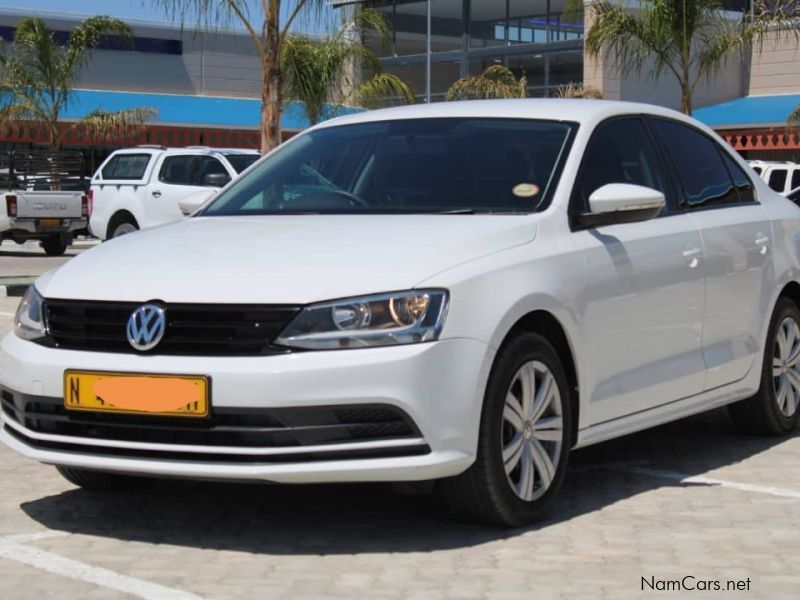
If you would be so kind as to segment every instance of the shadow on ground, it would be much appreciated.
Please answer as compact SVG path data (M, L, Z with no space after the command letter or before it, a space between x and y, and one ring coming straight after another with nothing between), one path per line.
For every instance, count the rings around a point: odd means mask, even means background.
M45 259L62 258L67 257L67 258L76 256L80 253L75 249L70 247L63 255L57 256L49 256L42 250L37 250L35 249L27 251L12 250L0 249L0 258L29 258L33 259L40 258Z
M22 504L23 511L49 529L144 542L270 554L340 554L386 552L415 552L471 546L551 526L660 487L683 485L676 482L628 473L613 468L621 463L645 464L651 468L675 470L694 475L743 460L783 443L786 439L744 436L734 431L724 411L716 411L575 452L556 506L548 519L528 529L508 530L452 521L433 496L400 495L384 484L284 486L163 481L147 491L107 495L75 489Z

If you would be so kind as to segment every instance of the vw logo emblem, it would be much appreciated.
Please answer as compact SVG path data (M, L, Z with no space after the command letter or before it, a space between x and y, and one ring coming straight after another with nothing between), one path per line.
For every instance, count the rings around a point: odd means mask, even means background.
M164 307L153 304L146 304L135 309L128 319L127 328L127 338L131 346L137 351L146 351L155 347L162 340L166 326L166 316Z

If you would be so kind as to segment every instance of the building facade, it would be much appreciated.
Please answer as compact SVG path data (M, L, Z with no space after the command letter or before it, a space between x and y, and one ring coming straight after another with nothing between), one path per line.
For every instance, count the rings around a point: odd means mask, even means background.
M155 144L170 146L203 145L222 147L258 148L262 71L248 34L237 31L196 31L170 23L127 20L133 31L133 44L127 44L114 37L103 40L75 86L73 101L62 115L66 125L96 109L112 110L148 106L157 109L158 115L147 129L135 138L97 144L83 138L80 131L73 131L66 140L65 148L82 150L86 156L88 169L92 170L114 149L124 145ZM20 19L31 16L42 17L58 41L66 40L69 33L86 16L63 13L39 12L35 14L3 7L0 11L0 38L10 40ZM41 128L21 123L0 132L0 151L33 147L44 143L47 137ZM309 125L301 104L289 102L286 106L282 124L284 135L288 137Z
M447 90L458 78L478 74L490 65L498 64L505 65L517 75L525 75L528 81L528 94L533 97L549 96L560 84L583 80L583 18L564 14L564 0L370 0L367 4L382 13L391 27L392 35L389 44L384 45L374 38L366 40L386 69L404 78L413 88L419 101L425 101L428 95L427 72L428 48L430 44L430 73L429 96L431 101L443 100ZM430 42L428 38L428 10L430 6Z

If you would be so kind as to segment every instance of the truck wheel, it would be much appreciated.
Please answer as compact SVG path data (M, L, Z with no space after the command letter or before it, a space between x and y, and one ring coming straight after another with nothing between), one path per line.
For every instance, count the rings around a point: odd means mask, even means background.
M123 221L115 226L110 237L111 239L115 238L131 233L138 231L138 228L136 224L129 221Z
M41 246L48 256L60 256L64 254L69 244L61 235L55 235L44 239L41 242Z

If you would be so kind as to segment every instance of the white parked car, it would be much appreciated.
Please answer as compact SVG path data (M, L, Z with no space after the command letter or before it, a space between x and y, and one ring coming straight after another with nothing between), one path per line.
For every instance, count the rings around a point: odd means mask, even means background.
M148 476L272 481L282 483L438 480L438 490L460 514L491 523L527 524L555 500L571 450L727 404L742 429L780 436L796 427L800 394L800 209L774 192L710 129L674 111L640 104L583 100L498 100L413 106L362 113L325 122L287 142L239 179L191 219L103 244L36 280L19 307L15 332L4 338L0 351L3 442L25 456L56 466L72 483L91 488L130 486Z
M750 165L773 190L785 196L794 189L800 186L800 165L789 161L768 161L754 160L749 162Z
M89 226L91 233L101 239L109 239L135 231L178 220L185 216L179 203L191 195L198 207L262 156L257 151L238 149L219 149L204 147L166 148L159 146L140 146L114 151L98 169L91 181L94 209Z

